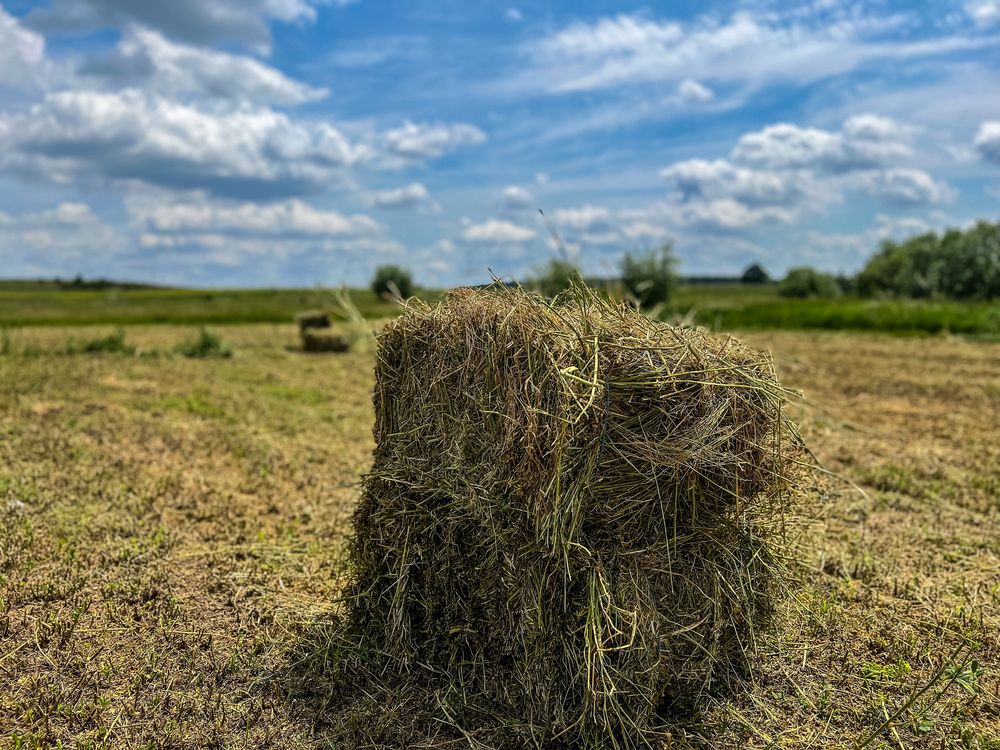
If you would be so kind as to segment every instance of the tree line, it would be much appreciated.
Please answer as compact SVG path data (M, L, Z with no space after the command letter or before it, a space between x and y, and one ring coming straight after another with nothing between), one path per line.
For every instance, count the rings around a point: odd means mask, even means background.
M950 229L942 233L929 232L900 241L885 240L859 273L852 275L832 275L807 266L792 267L778 283L778 294L792 298L831 298L847 294L871 298L887 297L921 299L946 298L965 300L987 300L1000 298L1000 224L981 221L966 230ZM620 279L626 300L640 307L649 308L667 302L678 282L676 257L672 243L668 242L654 249L626 253L620 262ZM563 256L551 260L525 284L550 297L569 287L573 279L582 280L578 266ZM408 297L415 286L408 271L398 266L382 266L377 271L371 287L377 294ZM771 278L759 263L746 268L741 280L749 284L770 284Z
M871 298L887 297L921 299L944 298L963 300L988 300L1000 297L1000 224L981 221L966 230L950 229L942 233L929 232L900 241L885 240L859 273L854 276L835 277L805 266L791 269L779 285L779 293L789 297L831 297L846 293Z

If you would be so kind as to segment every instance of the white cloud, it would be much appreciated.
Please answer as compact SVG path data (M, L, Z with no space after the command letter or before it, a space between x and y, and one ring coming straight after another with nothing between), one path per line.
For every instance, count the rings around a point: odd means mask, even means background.
M207 44L230 41L247 45L259 51L269 50L271 38L269 24L273 21L288 23L310 23L317 17L314 3L307 0L173 0L166 2L151 0L53 0L49 5L33 11L28 16L29 23L46 32L75 32L103 28L123 27L134 23L160 31L172 37L197 44Z
M821 191L810 173L801 169L782 172L759 170L739 166L723 159L712 160L692 159L673 164L661 171L661 176L676 188L684 199L704 198L711 199L732 198L751 205L766 205L797 204L807 197L816 195Z
M446 153L465 146L481 144L487 140L486 135L476 126L464 123L416 123L407 120L402 126L388 131L384 135L385 147L390 154L405 160L424 160L440 157Z
M41 35L23 27L17 19L7 13L0 4L0 83L11 85L24 85L35 81L39 67L45 60L45 42Z
M505 17L512 22L517 23L522 21L524 17L522 11L515 7L510 7L505 12Z
M671 164L660 172L675 191L669 199L674 208L661 211L661 218L681 227L698 227L706 231L734 231L767 222L792 223L809 214L821 214L842 200L845 191L859 190L886 203L896 205L920 205L947 202L955 197L954 189L921 170L896 165L899 161L913 157L914 128L895 120L869 113L848 118L837 132L782 122L741 136L726 159L692 159Z
M566 93L616 89L627 85L677 83L689 78L702 82L741 84L752 90L776 82L808 83L847 73L867 64L897 59L924 58L952 51L988 46L989 41L960 35L930 39L908 39L898 32L911 20L903 14L874 17L846 7L792 21L777 14L739 12L725 19L709 12L685 23L638 14L577 21L531 41L523 50L528 62L516 80L516 87L553 93Z
M203 189L213 194L232 197L279 198L326 189L344 184L347 168L370 155L365 148L352 145L340 131L325 123L295 123L284 114L264 108L211 112L129 88L120 92L68 91L49 94L22 115L0 115L0 168L30 173L56 181L136 181L176 189Z
M50 277L54 274L103 273L99 264L108 262L128 248L127 237L119 229L104 222L94 214L88 205L78 202L64 202L53 208L37 212L11 215L0 212L0 255L4 262L3 273L24 276Z
M860 174L862 189L870 195L891 204L900 205L918 205L951 202L955 197L955 191L946 183L936 180L927 173L918 169L899 168L864 173Z
M516 185L508 185L501 192L501 200L503 207L509 210L521 209L529 207L534 203L534 197L532 193L524 187Z
M967 13L977 25L984 26L988 26L1000 22L1000 0L973 0L967 2L965 7Z
M764 168L779 169L807 168L835 172L872 168L912 156L913 129L892 119L870 114L865 114L849 118L838 133L815 128L805 128L789 123L779 123L741 137L732 151L731 158L735 161Z
M709 231L726 231L741 230L762 223L769 222L792 223L797 217L795 210L774 206L749 206L731 198L724 198L715 200L682 204L674 210L673 222L681 226Z
M369 200L370 204L377 207L390 208L410 207L428 200L430 196L426 186L418 182L403 186L375 192L370 195Z
M112 55L88 60L81 68L82 73L111 81L119 85L142 85L146 91L155 91L169 96L192 94L214 100L229 100L262 104L295 105L324 98L329 92L290 79L282 73L249 57L171 42L156 31L133 26L126 31Z
M656 225L645 221L633 221L622 225L621 230L624 237L631 241L654 240L663 240L669 233L665 227Z
M1000 121L986 121L981 124L975 138L974 145L979 154L985 160L1000 165Z
M202 234L211 233L231 235L292 237L300 236L331 237L370 235L380 232L379 224L368 216L357 214L348 216L332 210L319 210L300 200L290 200L272 204L216 202L203 199L195 202L180 200L163 203L159 201L139 201L130 205L133 222L146 232L161 234Z
M612 223L612 213L607 207L587 204L579 207L557 209L551 213L551 219L556 229L561 230L568 229L572 230L594 232L607 229Z
M714 98L714 92L709 88L695 80L688 78L682 81L678 87L677 93L683 103L704 103L710 101Z
M344 257L366 258L372 254L401 254L404 248L386 236L382 228L373 218L363 214L347 215L332 209L321 209L296 199L267 204L213 200L204 194L193 193L177 197L167 197L153 192L130 198L127 202L133 231L141 248L154 251L160 262L191 264L198 268L210 265L238 268L251 256L264 263L329 252Z
M507 244L528 242L536 237L536 232L532 229L515 224L506 220L490 219L482 223L469 225L463 230L462 239L469 242L488 244Z

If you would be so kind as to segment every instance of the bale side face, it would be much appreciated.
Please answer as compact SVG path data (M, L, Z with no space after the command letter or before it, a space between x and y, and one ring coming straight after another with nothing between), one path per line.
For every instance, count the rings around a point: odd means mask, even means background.
M311 329L302 331L301 337L304 351L312 353L333 352L346 352L350 347L348 339L341 335L329 333L325 331L318 331Z
M331 322L330 317L327 313L320 311L307 311L296 314L296 322L301 332L311 329L326 329L331 327Z
M759 629L765 627L780 578L777 525L789 497L785 473L796 443L781 410L782 395L768 358L738 343L651 322L637 313L613 307L585 292L554 306L517 290L452 293L436 308L414 307L380 334L377 369L374 465L356 513L349 629L373 650L387 655L383 669L424 676L428 690L444 691L440 720L498 743L561 742L569 746L639 746L655 737L664 714L730 682L745 668Z

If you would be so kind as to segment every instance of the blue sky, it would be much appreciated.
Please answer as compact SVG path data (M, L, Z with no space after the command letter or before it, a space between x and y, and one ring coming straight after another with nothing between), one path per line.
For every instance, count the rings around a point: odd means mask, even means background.
M672 239L687 274L732 274L757 261L777 275L799 263L847 273L856 270L883 239L1000 216L1000 0L937 2L741 2L636 4L603 2L527 3L345 0L0 0L0 277L101 276L193 285L259 286L364 283L378 263L403 262L428 286L486 281L490 273L522 279L555 252L540 207L587 274L613 274L622 253Z

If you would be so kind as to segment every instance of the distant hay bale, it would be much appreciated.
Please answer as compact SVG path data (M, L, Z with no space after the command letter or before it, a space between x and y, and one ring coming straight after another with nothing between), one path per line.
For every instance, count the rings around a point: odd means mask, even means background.
M348 340L345 336L324 331L318 331L314 329L302 330L301 334L303 349L306 352L314 353L331 352L345 352L350 348L350 344Z
M324 329L332 327L330 317L327 313L320 311L307 311L296 314L296 322L301 332L311 329Z
M792 494L790 475L801 445L782 409L784 396L768 356L735 341L662 324L577 287L551 304L515 288L454 291L434 308L415 301L379 334L374 399L376 418L374 463L354 518L351 578L340 623L324 659L335 653L342 699L335 717L345 746L424 746L453 739L471 746L506 748L647 747L658 740L670 717L694 709L706 696L740 683L785 582L782 522Z

